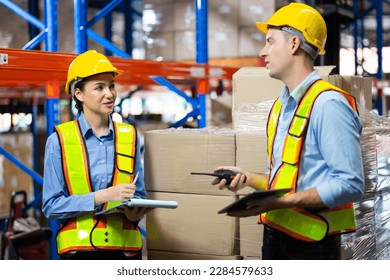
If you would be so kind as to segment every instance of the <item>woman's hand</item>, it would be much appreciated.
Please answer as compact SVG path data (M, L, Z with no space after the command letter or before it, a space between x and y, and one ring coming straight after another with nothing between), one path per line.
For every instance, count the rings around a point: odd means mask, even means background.
M141 220L145 214L154 209L155 208L139 207L125 207L124 214L127 218L129 220L133 222L135 222Z
M120 184L103 189L95 192L95 205L99 205L103 203L108 202L121 201L119 202L125 201L131 199L134 195L136 189L136 185L132 183L130 184Z

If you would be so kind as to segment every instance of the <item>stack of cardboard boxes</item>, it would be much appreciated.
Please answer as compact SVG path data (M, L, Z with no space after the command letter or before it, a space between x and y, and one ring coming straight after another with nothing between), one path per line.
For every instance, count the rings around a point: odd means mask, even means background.
M252 190L247 188L236 193L223 190L211 185L212 178L207 176L193 176L190 172L212 172L217 166L234 165L253 172L267 172L266 137L265 128L269 111L274 99L277 98L283 86L281 82L270 78L266 69L259 67L243 67L233 75L232 116L232 129L209 128L199 129L168 129L145 132L145 180L149 198L179 201L179 206L176 210L156 209L148 214L146 222L148 259L261 259L262 225L257 223L257 216L239 219L217 214L217 211L241 196L246 194ZM371 79L359 77L327 76L332 67L318 67L320 74L325 80L332 79L337 86L343 87L360 100L367 100L371 103Z
M148 198L177 201L179 205L176 210L156 209L148 214L146 222L148 259L235 259L238 254L237 225L237 219L217 214L218 210L236 199L234 193L219 190L211 185L211 177L199 175L191 175L191 172L211 172L217 165L235 165L235 151L234 135L230 130L206 129L168 129L145 132L145 181L148 191Z

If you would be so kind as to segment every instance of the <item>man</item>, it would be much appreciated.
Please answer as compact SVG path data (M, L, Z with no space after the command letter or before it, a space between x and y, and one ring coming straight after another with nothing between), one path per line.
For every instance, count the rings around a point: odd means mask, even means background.
M283 196L273 196L251 201L245 210L227 213L232 216L242 217L258 215L264 226L264 235L262 253L263 259L340 259L340 251L337 235L355 230L354 212L352 202L360 199L363 193L363 170L360 137L362 127L357 113L355 100L349 94L322 80L314 67L314 61L317 55L324 55L327 30L324 19L313 7L300 3L292 3L281 8L266 22L257 22L257 26L266 36L266 44L260 52L271 77L282 81L286 85L270 111L267 127L269 174L254 174L238 167L220 166L214 170L229 169L238 173L230 185L226 186L226 181L215 179L211 184L234 191L249 186L257 190L292 188L290 192Z

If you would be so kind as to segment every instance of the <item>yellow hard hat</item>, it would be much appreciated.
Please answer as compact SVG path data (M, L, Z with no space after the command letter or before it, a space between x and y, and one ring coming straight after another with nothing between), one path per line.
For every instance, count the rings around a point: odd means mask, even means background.
M267 34L269 26L282 27L287 26L301 32L306 42L318 49L319 55L324 55L325 51L324 47L326 42L327 34L327 29L325 21L319 12L311 6L301 3L291 3L283 7L276 11L267 22L257 22L256 25L263 33Z
M113 66L106 56L94 50L89 50L79 55L73 60L68 69L67 80L65 87L65 92L71 94L71 89L70 89L72 82L94 75L102 73L108 73L112 72L116 75L120 75L124 73L124 71L120 70Z

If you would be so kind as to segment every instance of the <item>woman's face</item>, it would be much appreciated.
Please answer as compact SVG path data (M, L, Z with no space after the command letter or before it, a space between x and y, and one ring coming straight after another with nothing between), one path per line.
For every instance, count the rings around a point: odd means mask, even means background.
M113 110L116 97L116 93L114 79L114 75L111 73L102 73L104 74L99 74L89 77L85 84L83 91L77 89L75 92L76 97L83 103L83 110L85 114L91 113L97 115L107 115L111 114Z

